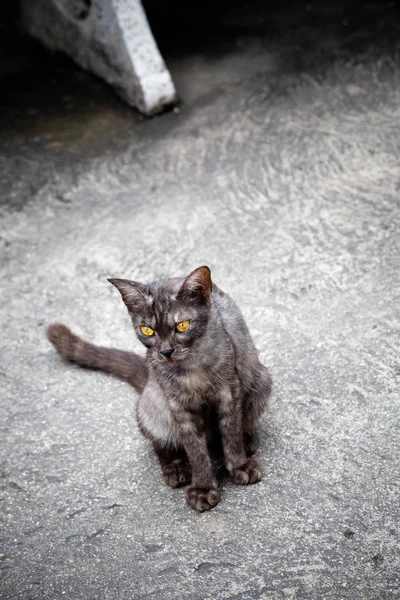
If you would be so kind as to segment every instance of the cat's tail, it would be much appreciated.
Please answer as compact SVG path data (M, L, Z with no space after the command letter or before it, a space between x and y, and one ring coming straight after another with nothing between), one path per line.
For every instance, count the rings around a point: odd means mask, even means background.
M144 358L132 352L128 352L94 345L83 340L72 332L69 328L61 324L52 324L47 329L47 337L64 359L75 363L83 367L99 370L112 374L126 381L134 387L138 392L142 391L146 383L148 375L147 369Z

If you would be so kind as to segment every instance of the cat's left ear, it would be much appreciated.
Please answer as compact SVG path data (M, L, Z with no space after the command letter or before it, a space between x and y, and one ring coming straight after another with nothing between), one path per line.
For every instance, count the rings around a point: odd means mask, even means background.
M180 290L179 294L190 295L202 295L205 299L212 293L212 287L211 272L208 266L203 266L194 270L185 280Z
M132 309L138 302L143 301L144 297L144 288L142 284L131 280L110 278L108 281L117 288L121 295L123 300L127 307Z

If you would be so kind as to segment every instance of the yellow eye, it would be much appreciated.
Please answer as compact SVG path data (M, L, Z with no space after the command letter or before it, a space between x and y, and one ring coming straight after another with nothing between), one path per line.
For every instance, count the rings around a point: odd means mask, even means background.
M176 330L179 332L184 332L188 329L190 325L190 321L188 320L186 320L181 322L176 325Z
M154 330L149 327L145 326L141 326L140 329L142 333L146 336L152 336L154 334Z

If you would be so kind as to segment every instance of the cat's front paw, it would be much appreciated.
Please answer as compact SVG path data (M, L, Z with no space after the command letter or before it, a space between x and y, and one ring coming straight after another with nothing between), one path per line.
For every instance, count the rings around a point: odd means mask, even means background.
M209 510L214 507L218 504L221 498L218 489L213 487L209 488L202 488L190 486L187 491L186 495L186 499L189 506L198 512L203 512Z
M247 485L254 484L260 481L262 477L262 471L260 466L258 462L254 459L250 459L243 464L231 471L231 477L233 482L240 485Z
M162 471L166 482L170 487L175 488L181 487L191 483L191 470L189 462L187 460L179 459L174 459L172 462L162 465Z

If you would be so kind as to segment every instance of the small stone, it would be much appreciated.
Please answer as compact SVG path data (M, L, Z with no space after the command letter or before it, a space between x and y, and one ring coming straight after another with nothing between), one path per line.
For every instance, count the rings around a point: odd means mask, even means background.
M373 562L374 560L375 566L380 566L384 561L384 557L379 553L376 554L376 555L372 557Z
M355 533L355 532L350 529L346 529L344 532L344 536L348 539L352 539L354 537Z

